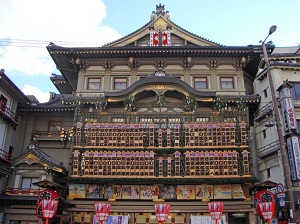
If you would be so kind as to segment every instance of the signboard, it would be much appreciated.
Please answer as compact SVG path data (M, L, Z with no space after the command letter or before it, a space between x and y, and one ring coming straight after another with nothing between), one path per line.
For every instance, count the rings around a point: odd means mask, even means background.
M216 224L216 221L214 220L212 220L211 216L193 216L192 214L191 219L191 224ZM219 221L218 219L218 224L227 224L226 219L224 214Z
M291 137L287 138L287 146L289 158L289 162L290 168L291 179L294 181L296 181L297 177L296 176L296 171L295 164L294 155L293 151L291 138L289 138Z
M240 218L246 218L247 216L248 215L244 212L240 212L238 213L229 213L230 218L231 217Z
M291 97L290 90L289 88L283 88L280 92L280 96L282 108L282 112L284 119L284 123L285 131L288 132L292 129L296 130L297 128L297 123L295 114L294 109L293 102Z
M278 182L276 189L278 193L283 193L284 192L284 188L283 184L279 183Z
M291 169L291 175L293 179L293 180L300 179L300 153L299 140L297 136L292 136L288 138L287 139L287 143L288 151L290 158L289 158L291 165L290 163ZM292 168L294 169L293 172L295 173L292 173Z
M116 223L121 224L128 224L128 220L129 220L128 216L108 216L108 218L106 222L103 223L106 224L112 224ZM93 220L93 224L99 224L99 222L97 220L96 215L94 215Z

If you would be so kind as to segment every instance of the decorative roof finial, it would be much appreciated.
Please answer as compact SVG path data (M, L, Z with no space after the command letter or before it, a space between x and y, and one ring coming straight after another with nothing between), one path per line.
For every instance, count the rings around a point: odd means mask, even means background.
M152 11L152 13L150 17L151 21L152 20L156 19L158 15L162 15L163 16L168 20L170 19L170 16L169 11L165 11L165 5L158 4L160 5L156 5L156 11Z
M156 5L156 13L157 15L162 14L163 14L164 16L165 12L164 6L166 5L161 5L161 3L158 5Z

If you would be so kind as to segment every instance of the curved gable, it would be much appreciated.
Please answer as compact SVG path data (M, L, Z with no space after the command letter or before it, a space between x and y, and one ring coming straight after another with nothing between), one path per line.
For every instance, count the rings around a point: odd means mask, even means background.
M155 73L148 76L143 79L137 81L130 86L126 89L118 92L106 92L104 97L111 98L115 98L121 101L123 97L134 96L144 91L150 91L171 90L175 90L181 93L186 96L191 95L202 98L213 97L217 94L213 91L207 92L209 91L200 91L196 90L189 85L185 82L181 80L177 79L172 76L167 74L162 76L159 76Z

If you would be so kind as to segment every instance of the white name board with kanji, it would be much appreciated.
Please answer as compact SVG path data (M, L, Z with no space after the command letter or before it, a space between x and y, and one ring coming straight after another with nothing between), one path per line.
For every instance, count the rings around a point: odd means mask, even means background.
M191 224L216 224L216 221L211 219L211 216L191 216ZM227 224L225 215L223 215L219 221L218 219L218 224Z

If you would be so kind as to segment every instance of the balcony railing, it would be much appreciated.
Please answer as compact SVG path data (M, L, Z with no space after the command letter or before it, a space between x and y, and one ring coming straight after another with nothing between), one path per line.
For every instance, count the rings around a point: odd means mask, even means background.
M23 195L31 196L33 195L37 196L40 191L41 193L42 189L38 189L24 188L6 188L5 193L7 195L20 195L25 196Z
M48 140L46 139L51 140L55 140L60 139L60 132L55 132L41 131L35 130L33 133L33 137L38 139L39 140L43 139Z
M272 102L267 103L266 105L259 109L259 110L255 115L254 121L255 120L257 122L263 119L267 116L272 114L273 113L273 109Z
M9 153L1 149L0 150L0 160L10 163L12 162L12 155Z
M14 113L0 101L0 117L4 118L2 119L9 123L15 125L19 125L20 121L20 117L18 116Z

